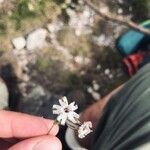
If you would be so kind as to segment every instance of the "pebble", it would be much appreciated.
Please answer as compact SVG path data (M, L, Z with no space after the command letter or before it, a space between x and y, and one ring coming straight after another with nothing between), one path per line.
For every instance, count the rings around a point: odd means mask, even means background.
M92 93L93 92L93 88L92 87L88 87L87 90L88 93Z
M57 33L60 29L61 31L61 29L63 26L64 25L63 22L59 21L55 21L55 22L47 24L47 28L50 33Z
M98 83L94 80L93 83L93 88L95 91L99 90L100 87Z
M88 58L87 58L80 56L76 56L74 59L75 62L81 65L86 65L90 63L90 59Z
M118 10L118 14L122 14L123 13L123 9L119 8Z
M24 48L26 44L26 41L24 37L16 37L18 38L14 38L12 41L12 43L15 49L19 50Z
M29 34L27 38L27 47L26 45L27 49L27 50L31 50L40 49L44 48L44 47L46 43L45 39L46 39L47 34L47 30L42 28L38 28L40 29L37 29L34 31L30 33Z
M113 39L110 35L109 37L104 34L100 34L99 36L93 36L92 38L93 42L99 46L108 46L112 43Z
M110 74L110 70L109 69L105 69L104 73L106 74L104 75L109 75Z
M111 74L108 75L109 79L112 79L114 76Z
M123 0L118 0L119 3L122 4L124 3Z
M97 70L100 70L101 69L101 65L99 63L96 67Z
M108 7L106 6L104 6L100 8L101 13L105 13L104 14L106 13L106 15L109 11Z
M101 95L97 92L92 91L94 92L91 93L93 98L96 100L100 100L101 99Z
M77 12L77 13L69 9L67 9L67 13L70 18L69 21L69 26L73 28L74 30L75 28L75 32L76 36L80 36L82 34L91 34L92 32L91 26L93 26L94 20L94 13L95 15L94 11L89 8L90 7L85 6L82 12Z

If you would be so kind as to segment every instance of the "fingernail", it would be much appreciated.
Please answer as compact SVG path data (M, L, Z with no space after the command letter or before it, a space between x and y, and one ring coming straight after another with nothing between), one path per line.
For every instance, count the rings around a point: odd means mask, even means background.
M34 146L33 149L34 150L56 150L56 149L55 145L51 142L47 140L42 140L44 141L41 141Z

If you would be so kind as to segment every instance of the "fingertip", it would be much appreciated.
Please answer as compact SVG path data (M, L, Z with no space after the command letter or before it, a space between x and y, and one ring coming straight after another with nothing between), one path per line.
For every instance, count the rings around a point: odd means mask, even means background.
M43 150L41 149L48 150L61 150L62 149L62 145L60 141L57 137L51 137L51 138L44 140L42 140L36 144L33 148L33 150Z
M55 124L54 127L53 124L55 122L53 120L45 119L41 117L33 116L25 114L13 112L7 111L0 111L0 126L1 128L0 137L7 138L13 138L11 137L20 138L27 138L44 135L48 134L51 135L55 135L58 133L59 129L58 125ZM53 127L49 134L48 133L50 129L52 126L53 126Z
M9 150L60 150L62 149L62 145L60 141L57 137L49 136L40 136L42 137L31 138L23 141L15 145L8 149Z

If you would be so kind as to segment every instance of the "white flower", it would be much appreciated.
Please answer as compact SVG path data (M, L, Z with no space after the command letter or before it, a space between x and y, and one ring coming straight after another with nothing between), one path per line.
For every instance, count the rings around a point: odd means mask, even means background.
M74 112L78 107L79 106L75 105L75 102L73 102L69 104L68 105L68 101L66 97L63 97L60 99L59 100L60 105L53 105L53 114L57 114L58 115L57 120L61 125L65 125L65 124L67 120L73 122L73 123L77 123L79 118L79 115L78 114Z
M79 127L78 132L78 136L79 138L83 138L87 135L92 132L92 128L91 130L92 126L92 123L90 121L86 121L88 122L85 122Z

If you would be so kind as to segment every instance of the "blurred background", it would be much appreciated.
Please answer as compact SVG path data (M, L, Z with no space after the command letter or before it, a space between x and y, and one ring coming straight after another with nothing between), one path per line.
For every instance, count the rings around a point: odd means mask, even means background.
M128 78L127 74L123 71L122 58L115 46L116 40L121 34L127 30L125 26L103 20L96 15L94 11L84 4L82 0L0 0L0 76L2 80L0 80L0 95L1 99L0 104L2 109L6 107L11 110L22 112L45 117L46 118L56 118L52 114L52 106L54 103L58 103L58 98L65 95L70 102L75 100L79 107L79 112L80 112L89 105L99 100L117 86L125 82ZM92 1L105 15L109 12L113 13L114 15L125 16L138 23L150 18L150 0L94 0ZM64 136L62 131L59 136Z

